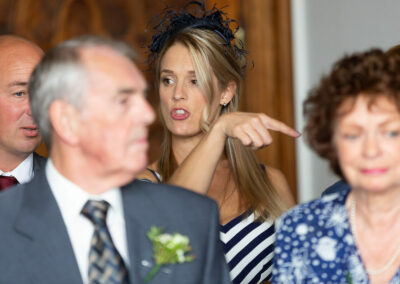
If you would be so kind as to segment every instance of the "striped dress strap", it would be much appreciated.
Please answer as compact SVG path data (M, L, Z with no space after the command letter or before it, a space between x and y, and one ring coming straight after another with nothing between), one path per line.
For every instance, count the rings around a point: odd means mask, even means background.
M150 169L151 168L146 168L146 170L148 170L155 178L157 182L158 183L162 183L162 180L160 174L154 170ZM147 182L151 182L153 183L155 182L149 179L143 178L139 179L139 180Z
M272 270L273 253L275 238L275 232L274 223L270 221L263 222L255 221L254 213L246 213L239 216L228 223L220 226L220 238L224 246L225 255L230 271L231 278L233 283L260 283L270 279Z

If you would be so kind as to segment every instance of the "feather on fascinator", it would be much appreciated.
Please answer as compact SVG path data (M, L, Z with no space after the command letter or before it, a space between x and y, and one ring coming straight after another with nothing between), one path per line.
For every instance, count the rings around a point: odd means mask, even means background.
M240 40L236 40L234 35L238 28L237 26L234 31L230 28L231 24L236 22L234 19L229 19L223 11L214 7L210 10L206 10L204 2L196 1L192 1L187 4L179 11L178 11L167 6L164 11L153 19L151 23L157 22L153 28L155 33L152 37L151 43L148 47L149 52L148 63L152 64L160 51L168 40L178 34L182 31L190 29L203 29L212 31L218 34L224 41L224 45L234 53L235 57L240 59L246 55L247 51L243 48L243 44Z

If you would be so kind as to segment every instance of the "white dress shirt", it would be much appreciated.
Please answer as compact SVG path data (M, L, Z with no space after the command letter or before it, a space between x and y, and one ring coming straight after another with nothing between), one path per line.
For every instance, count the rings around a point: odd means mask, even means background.
M20 184L29 182L33 177L34 176L33 167L33 155L32 152L29 156L14 169L13 170L8 172L4 172L0 170L0 175L7 176L11 176L15 177Z
M124 261L127 266L129 265L129 259L127 247L126 230L123 211L122 196L119 188L113 188L102 194L96 195L91 195L67 179L59 173L49 158L46 168L46 175L51 189L59 207L65 224L67 229L72 246L80 271L84 283L88 283L88 263L90 247L90 243L94 232L94 226L88 218L80 214L81 211L87 200L91 199L96 200L106 200L110 205L108 210L106 222L114 243Z

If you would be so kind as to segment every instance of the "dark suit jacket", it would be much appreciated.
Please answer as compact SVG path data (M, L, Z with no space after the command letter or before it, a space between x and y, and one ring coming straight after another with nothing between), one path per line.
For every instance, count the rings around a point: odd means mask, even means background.
M130 184L121 188L126 226L127 237L130 262L129 270L132 283L144 283L143 279L151 269L143 265L142 261L153 262L151 244L146 235L152 226L164 227L167 233L179 232L189 237L192 250L195 255L195 260L189 263L168 265L169 274L162 268L150 283L155 284L171 284L208 283L213 284L230 283L228 271L219 238L219 227L218 212L216 204L208 198L183 189L166 185L160 185L139 181L135 181ZM35 176L33 180L26 184L19 185L12 190L0 193L0 283L9 284L65 284L82 283L78 267L62 216L50 188L44 171L40 171Z
M33 170L35 174L41 170L45 168L45 166L47 159L46 157L41 156L35 152L33 152Z

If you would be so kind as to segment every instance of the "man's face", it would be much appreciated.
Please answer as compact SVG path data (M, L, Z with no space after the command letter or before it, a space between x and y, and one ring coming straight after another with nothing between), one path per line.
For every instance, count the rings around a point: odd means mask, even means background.
M129 60L107 48L98 47L82 50L81 54L84 65L88 73L88 80L85 93L83 97L82 108L80 115L80 145L84 154L92 167L97 167L105 175L117 172L124 172L133 177L147 166L148 132L148 126L154 121L155 115L145 97L147 85L143 76L136 66Z
M27 86L29 79L31 73L40 60L43 54L40 49L22 41L16 41L14 42L0 42L0 155L7 156L12 156L24 158L36 149L41 140L40 136L31 114Z

